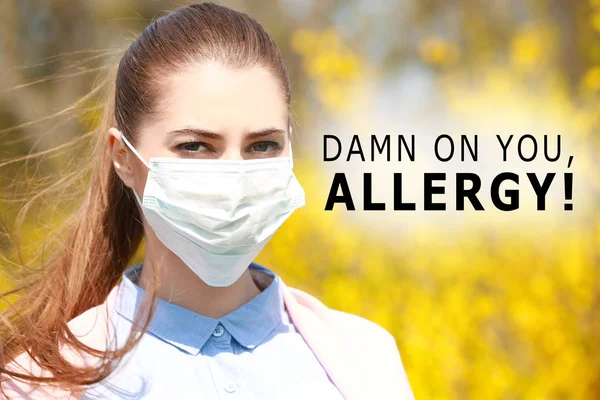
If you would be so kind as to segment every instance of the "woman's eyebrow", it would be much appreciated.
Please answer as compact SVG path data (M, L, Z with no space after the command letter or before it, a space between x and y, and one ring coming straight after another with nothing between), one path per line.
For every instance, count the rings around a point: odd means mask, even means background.
M221 134L202 129L194 128L181 128L183 129L179 129L172 131L168 132L168 134L181 133L194 134L202 136L213 139L221 140L223 139L223 135Z
M284 134L285 132L284 130L275 128L269 128L258 131L249 133L246 137L252 139L267 136L274 134Z

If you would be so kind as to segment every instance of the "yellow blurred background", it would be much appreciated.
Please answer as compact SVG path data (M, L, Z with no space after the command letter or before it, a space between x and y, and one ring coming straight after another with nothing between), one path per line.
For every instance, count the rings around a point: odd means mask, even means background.
M307 194L307 205L295 213L256 260L278 272L287 284L308 291L329 306L367 317L395 335L413 390L417 399L599 399L600 395L600 171L600 0L453 1L429 0L382 1L284 0L242 1L219 2L250 14L266 28L283 52L292 85L295 167ZM19 244L24 259L39 263L39 249L52 245L51 233L80 201L87 182L79 182L80 189L57 198L41 195L25 214L19 213L26 201L56 180L65 178L90 151L85 134L98 123L101 104L94 95L80 101L105 69L116 63L123 49L152 19L187 2L140 0L6 0L0 3L0 246L2 256L0 290L12 286L6 275L18 259ZM564 151L574 155L574 212L563 212L562 203L545 211L439 213L433 214L350 211L338 206L331 212L323 211L334 172L350 172L342 163L334 167L323 162L322 135L440 133L449 132L487 137L499 134L560 134L567 144ZM366 165L374 171L411 171L412 165ZM19 217L25 221L21 232L13 232ZM567 172L544 164L540 170ZM503 166L491 161L488 166L501 170Z

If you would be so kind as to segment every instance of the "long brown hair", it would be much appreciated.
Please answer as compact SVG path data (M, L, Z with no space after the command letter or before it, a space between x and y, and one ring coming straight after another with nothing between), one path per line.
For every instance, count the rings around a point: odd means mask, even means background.
M37 268L26 267L30 272L19 281L19 286L1 295L2 300L17 293L17 299L0 317L0 374L34 383L43 383L76 391L107 378L125 354L138 343L152 316L152 307L147 307L143 320L138 322L121 349L98 351L83 344L70 332L67 323L85 311L104 302L143 242L144 230L139 209L130 188L125 186L114 170L108 143L107 129L115 125L135 146L141 121L158 113L161 87L160 78L196 63L213 60L234 69L259 65L268 69L278 81L289 110L290 98L290 84L280 51L272 39L257 22L246 14L211 3L202 3L182 7L154 21L146 27L124 53L108 82L108 89L103 120L90 134L94 137L94 158L87 168L73 173L88 174L89 187L80 208L67 219L61 228L68 233L52 258ZM49 376L43 377L20 373L6 367L18 356L27 353ZM74 365L66 360L60 349L64 344L97 357L99 363L91 368ZM151 297L146 304L154 304L155 291L150 289ZM151 287L156 288L157 273Z

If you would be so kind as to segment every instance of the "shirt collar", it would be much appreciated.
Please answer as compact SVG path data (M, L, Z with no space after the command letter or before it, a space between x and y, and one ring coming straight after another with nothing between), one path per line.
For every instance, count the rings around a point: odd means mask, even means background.
M192 355L197 355L220 322L238 343L244 347L251 349L259 345L282 320L284 309L282 280L272 270L253 262L249 267L252 273L263 273L273 277L272 282L259 294L241 307L218 319L207 317L190 310L157 298L157 305L152 319L148 328L148 332ZM143 264L137 264L125 270L119 288L119 297L115 306L118 313L132 323L141 305L147 292L138 286L137 282L142 270Z

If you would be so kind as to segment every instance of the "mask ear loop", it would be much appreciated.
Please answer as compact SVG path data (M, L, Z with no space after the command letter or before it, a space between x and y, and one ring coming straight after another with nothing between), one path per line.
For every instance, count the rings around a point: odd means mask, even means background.
M290 137L289 143L290 141L289 157L291 164L291 168L293 169L294 164L292 148L292 141Z
M139 153L131 144L123 134L120 130L121 138L126 145L136 156L141 161L147 166L149 170L151 169L149 164L143 159ZM143 202L138 195L136 191L132 189L132 191L137 201L142 209L144 208L143 206Z
M123 141L129 148L137 157L141 161L149 168L147 169L151 169L150 166L143 158L139 153L130 143L120 130L121 138Z

